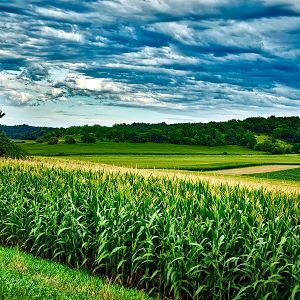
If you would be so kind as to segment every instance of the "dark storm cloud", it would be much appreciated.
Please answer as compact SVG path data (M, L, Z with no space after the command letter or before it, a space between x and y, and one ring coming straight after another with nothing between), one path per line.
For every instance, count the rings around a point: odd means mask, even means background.
M216 0L168 0L160 2L156 0L82 1L68 0L60 1L16 0L11 3L1 2L0 7L0 70L2 74L0 87L4 92L9 103L24 105L30 100L20 102L25 96L35 103L50 101L65 101L70 97L89 97L88 105L101 103L105 105L163 110L167 109L180 110L194 110L206 108L221 109L229 104L232 108L255 106L262 107L297 106L300 94L299 70L300 38L300 6L297 1L289 0L242 1ZM67 70L63 78L54 70Z

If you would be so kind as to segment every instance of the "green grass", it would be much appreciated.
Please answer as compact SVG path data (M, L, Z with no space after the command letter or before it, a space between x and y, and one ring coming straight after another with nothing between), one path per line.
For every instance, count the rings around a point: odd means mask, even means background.
M229 154L256 154L259 152L240 146L221 146L213 147L189 145L182 145L163 143L162 144L149 142L145 143L134 143L127 141L123 143L105 142L99 142L97 139L96 143L86 143L78 142L75 144L66 144L61 141L56 145L49 145L45 143L40 144L33 141L28 141L24 144L18 144L24 149L28 151L32 155L48 156L49 155L57 155L60 153L64 153L64 155L79 155L102 154L176 154L221 154L226 151Z
M300 155L282 155L278 156L268 155L183 155L155 155L157 156L149 155L90 155L88 156L68 156L64 158L67 160L88 161L103 164L144 169L171 169L197 171L202 171L226 169L251 166L278 164L300 164Z
M248 176L260 178L264 178L280 180L295 181L300 182L300 168L294 168L296 169L291 169L279 171L269 172L263 173L259 173L244 175L247 176Z
M208 182L183 180L175 177L171 179L164 177L145 177L134 172L114 173L102 170L98 171L52 167L23 162L0 161L0 242L5 245L17 245L35 255L56 260L75 268L86 268L95 273L101 273L126 286L136 286L152 293L180 299L190 298L207 300L232 299L299 299L300 275L300 238L299 234L300 216L300 195L269 191L262 189L253 189L225 184L212 186Z
M176 145L164 143L160 144L148 142L140 144L132 143L127 141L123 143L103 142L99 142L88 144L85 143L67 144L60 142L56 145L48 145L47 143L39 144L33 141L27 141L26 144L19 144L32 155L43 156L57 156L60 152L64 154L66 159L95 162L103 164L136 168L148 169L171 169L195 171L203 171L234 168L252 166L272 164L300 164L300 155L286 155L274 156L239 146L226 146L212 147L198 146ZM220 155L226 151L229 155Z
M8 248L0 247L0 300L11 300L44 299L73 300L118 299L122 300L137 299L143 300L151 299L146 294L139 292L135 289L126 289L117 285L110 284L98 276L93 276L85 271L71 269L61 264L47 260L36 258L31 254L27 254L17 248Z

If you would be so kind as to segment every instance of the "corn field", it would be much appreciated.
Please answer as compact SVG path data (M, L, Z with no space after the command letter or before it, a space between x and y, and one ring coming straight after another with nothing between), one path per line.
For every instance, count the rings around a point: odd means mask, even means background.
M50 167L41 164L35 166L13 161L4 162L0 163L0 242L4 245L18 245L25 250L41 257L50 258L76 268L85 268L114 280L123 285L131 287L135 286L161 298L194 299L300 299L300 218L299 195L268 191L263 189L253 189L225 184L211 185L207 182L155 176L145 177L134 172L110 172Z

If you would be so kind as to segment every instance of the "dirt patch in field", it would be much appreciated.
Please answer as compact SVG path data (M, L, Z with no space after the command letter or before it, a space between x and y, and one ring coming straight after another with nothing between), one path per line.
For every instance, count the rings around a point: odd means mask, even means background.
M262 173L278 171L296 168L300 168L300 165L271 165L267 166L262 166L250 167L234 169L224 170L217 171L213 171L213 173L224 174L240 175L247 174Z

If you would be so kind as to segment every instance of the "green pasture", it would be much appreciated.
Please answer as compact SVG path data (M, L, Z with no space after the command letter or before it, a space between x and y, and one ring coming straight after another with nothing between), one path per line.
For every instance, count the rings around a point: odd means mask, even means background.
M279 171L262 173L249 174L245 176L249 176L259 178L263 178L280 180L295 181L296 181L300 182L300 168L294 168L296 169L291 169Z
M61 141L55 145L50 145L47 143L43 143L39 144L34 141L26 141L25 145L22 143L18 144L32 155L47 156L55 156L62 152L65 155L80 155L103 154L178 154L221 154L226 151L229 154L258 154L257 151L240 146L234 146L230 145L226 146L219 146L213 147L193 145L182 145L163 143L162 144L150 142L144 143L134 143L127 141L123 143L105 142L101 142L97 140L96 143L86 143L78 142L75 144L66 144Z
M279 164L300 164L300 155L282 155L278 156L272 155L89 155L87 156L76 155L64 157L66 158L64 159L73 160L95 162L100 164L104 164L142 169L169 169L197 171L204 171L234 168L252 166Z

